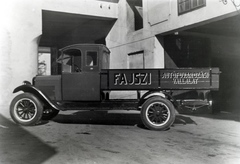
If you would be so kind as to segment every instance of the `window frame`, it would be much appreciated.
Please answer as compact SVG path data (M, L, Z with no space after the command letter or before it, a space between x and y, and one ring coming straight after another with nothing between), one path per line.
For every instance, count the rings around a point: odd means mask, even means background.
M142 61L143 59L142 64L143 64L142 67L144 67L140 69L145 69L145 57L144 50L139 50L141 51L137 51L129 53L128 54L128 60L127 58L128 68L131 69L137 69L135 68L130 68L130 58L129 57L136 55L142 54Z
M177 1L178 5L177 3L178 11L178 15L182 15L188 13L188 12L192 12L193 11L201 8L206 7L206 0L202 0L203 2L203 4L199 5L199 4L195 7L192 6L193 2L193 1L197 1L197 3L201 0L179 0ZM189 10L185 10L180 12L180 5L184 3L187 3L185 2L189 2L189 6L190 6Z
M70 73L72 74L81 72L81 71L83 68L83 54L81 50L82 49L76 48L68 48L70 49L63 50L61 53L61 58L59 58L61 61L61 71L62 75L64 73ZM65 53L67 56L68 54L64 52L69 51L73 51L71 50L76 50L80 52L80 55L69 55L71 63L71 65L67 64L68 63L64 64L63 60L65 59L63 58ZM78 72L77 72L73 69L75 64L74 62L74 58L75 56L79 56L80 58L80 68L78 64L77 66L79 67L80 71ZM70 71L66 72L65 72L63 68L64 66L65 65L69 65L70 69Z
M98 55L99 57L98 51L92 50L88 51L86 51L85 60L85 66L88 67L98 67L99 64L98 59ZM88 52L96 52L96 65L92 65L92 66L87 64Z

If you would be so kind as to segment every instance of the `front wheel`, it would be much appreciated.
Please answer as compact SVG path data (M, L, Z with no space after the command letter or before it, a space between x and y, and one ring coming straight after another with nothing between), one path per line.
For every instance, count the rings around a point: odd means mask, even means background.
M42 103L40 101L36 96L30 93L22 93L14 98L11 103L10 106L10 114L15 123L25 126L28 126L37 124L41 118L42 117L43 109Z
M163 130L167 130L173 123L175 119L175 109L173 105L169 100L159 97L152 97L145 101L142 107L141 114L141 118L143 123L148 129L153 130L159 130L159 131Z

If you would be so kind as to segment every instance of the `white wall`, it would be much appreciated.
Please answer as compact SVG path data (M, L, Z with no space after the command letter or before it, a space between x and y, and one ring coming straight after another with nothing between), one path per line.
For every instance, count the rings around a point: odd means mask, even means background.
M107 17L112 18L116 18L118 13L117 4L93 0L82 1L76 0L40 0L36 1L28 0L9 0L0 2L0 18L1 22L0 31L0 69L0 112L8 117L8 106L14 95L12 93L13 89L18 86L21 85L23 80L31 81L33 77L37 74L37 65L38 61L37 57L38 53L38 44L42 31L42 10L47 10L56 11L86 15Z
M145 64L145 68L164 68L164 53L163 49L156 39L154 35L149 35L146 33L144 28L137 31L134 30L134 15L130 7L125 0L120 0L118 9L119 13L118 15L118 19L106 39L106 43L111 52L111 63L110 68L128 68L127 61L127 57L129 53L140 51L144 51Z
M173 30L177 31L178 30L190 28L193 26L198 26L201 24L208 23L212 21L216 21L233 15L237 15L238 13L235 7L232 2L233 1L228 0L228 2L225 6L220 0L206 0L206 6L190 12L186 13L187 14L178 15L178 1L174 0L160 0L162 1L154 0L143 0L144 12L144 23L145 31L147 31L149 35L156 35L156 34L168 32ZM238 0L232 0L239 4ZM153 19L155 22L151 23ZM157 13L152 11L158 11Z
M37 52L39 36L41 35L41 12L37 8L36 4L32 4L25 0L16 2L18 1L8 1L0 2L1 8L1 30L2 34L0 42L1 48L0 56L1 56L0 64L3 68L0 71L1 76L0 83L1 81L0 89L1 91L0 112L7 113L6 109L12 97L12 92L14 87L21 84L23 80L31 80L32 77L36 75L37 69Z

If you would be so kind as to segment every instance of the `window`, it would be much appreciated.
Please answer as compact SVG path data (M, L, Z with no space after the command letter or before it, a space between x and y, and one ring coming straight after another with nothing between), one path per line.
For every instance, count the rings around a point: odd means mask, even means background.
M97 66L97 52L95 51L88 51L86 57L86 66Z
M51 51L50 47L39 47L38 52L38 75L51 75Z
M77 49L69 49L65 51L64 51L57 61L57 62L62 64L62 72L69 73L77 72L81 72L81 51Z
M145 67L144 62L144 51L138 51L136 52L135 52L128 54L128 65L130 69L141 69Z
M206 6L206 0L178 0L178 14L180 15L191 11L202 7Z

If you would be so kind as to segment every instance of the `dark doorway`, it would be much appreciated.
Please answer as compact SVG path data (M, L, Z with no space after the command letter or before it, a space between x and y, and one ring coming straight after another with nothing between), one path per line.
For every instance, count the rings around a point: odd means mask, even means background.
M239 56L240 48L240 16L238 15L227 18L220 20L219 19L203 25L197 25L195 24L193 28L189 28L184 30L182 29L177 32L170 34L162 36L162 45L164 45L165 53L165 68L178 67L219 67L221 72L220 77L220 84L219 91L215 92L212 92L213 101L215 110L220 111L236 112L240 112L239 108L240 104L239 98L240 96L240 54Z
M201 38L192 36L169 35L164 37L164 43L165 55L169 55L165 59L165 66L166 68L170 68L172 67L170 63L170 62L174 62L174 64L178 67L209 67L210 65L210 56L209 51L210 53L209 43L209 39L205 38ZM172 59L170 60L172 61L168 61L168 58Z

